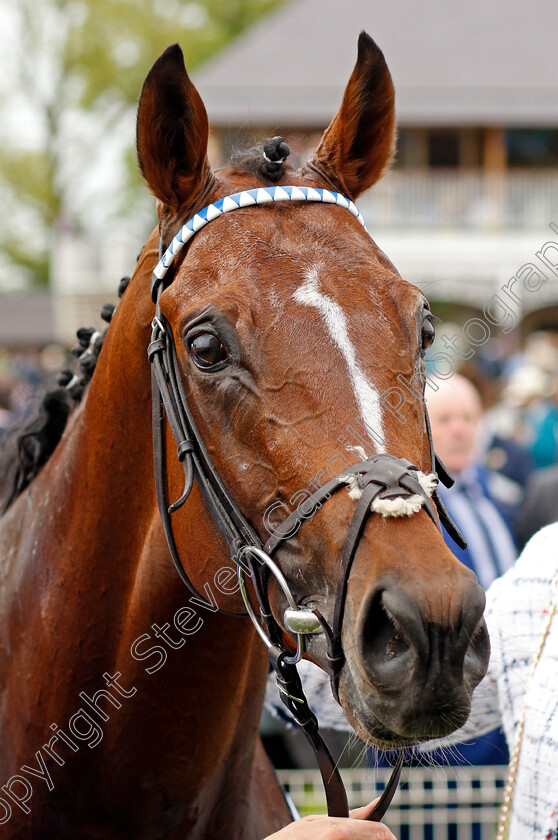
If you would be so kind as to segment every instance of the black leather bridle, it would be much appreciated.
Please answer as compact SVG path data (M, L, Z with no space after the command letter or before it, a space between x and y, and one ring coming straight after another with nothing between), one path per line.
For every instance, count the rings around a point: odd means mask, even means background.
M264 545L257 531L241 512L219 476L193 418L184 389L171 327L160 310L160 295L173 279L168 270L181 247L201 227L213 218L212 208L220 209L219 214L235 208L226 204L227 200L238 201L237 207L244 206L241 196L253 196L252 205L277 200L310 200L341 204L352 211L349 200L323 189L311 192L334 197L300 196L308 189L284 187L248 191L227 197L203 210L187 222L163 255L152 277L151 290L156 307L148 353L152 368L152 406L155 483L159 510L167 543L179 576L195 597L217 611L193 586L182 563L172 530L171 515L186 502L195 480L210 513L225 541L238 570L239 582L247 612L240 613L217 610L227 615L250 617L267 647L282 699L313 747L325 787L329 816L348 816L347 798L339 772L319 732L318 721L306 702L296 664L304 653L304 636L325 632L332 689L335 695L344 660L341 637L348 576L363 530L375 499L395 499L417 496L435 525L441 531L439 519L457 543L464 546L464 540L449 516L436 489L429 498L418 479L418 468L408 461L388 454L377 454L349 468L312 493L312 505L321 505L352 479L361 493L344 545L331 627L319 612L301 608L296 604L287 580L271 555L308 517L308 509L300 506L281 523ZM165 414L176 443L178 460L183 464L185 488L180 498L170 506L167 498L164 436ZM284 647L284 630L272 614L267 592L270 574L276 578L289 605L284 615L284 623L289 633L296 636L296 654ZM382 819L397 788L404 754L400 751L392 776L382 796L368 818L377 821ZM432 470L447 487L453 481L434 452L428 416L424 409L430 445ZM245 573L251 577L259 607L259 617L253 610L245 583ZM283 192L258 202L258 194L274 195L279 188Z

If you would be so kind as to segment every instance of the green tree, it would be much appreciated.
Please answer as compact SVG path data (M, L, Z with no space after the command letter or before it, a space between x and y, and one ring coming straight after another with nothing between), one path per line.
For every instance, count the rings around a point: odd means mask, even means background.
M103 190L95 169L106 155L132 161L133 113L146 70L167 45L179 41L185 54L188 70L193 69L258 19L285 0L201 0L187 3L182 0L17 0L0 0L2 56L4 69L0 77L0 169L0 192L6 212L0 232L0 258L35 283L48 283L48 252L49 232L62 221L79 227L92 211ZM135 190L133 169L130 165L121 189L120 202L108 202L107 213L121 213Z

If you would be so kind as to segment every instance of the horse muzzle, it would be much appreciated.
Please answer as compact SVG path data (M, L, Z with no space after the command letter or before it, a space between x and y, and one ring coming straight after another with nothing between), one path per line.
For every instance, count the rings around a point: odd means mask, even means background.
M346 652L345 663L339 678L339 699L348 718L360 736L385 749L400 747L447 735L464 724L469 714L473 690L486 673L490 651L488 633L482 615L486 597L473 575L464 568L459 616L448 621L426 616L429 610L414 593L412 598L401 585L390 579L378 583L364 599L356 615L352 615L349 603L342 643Z

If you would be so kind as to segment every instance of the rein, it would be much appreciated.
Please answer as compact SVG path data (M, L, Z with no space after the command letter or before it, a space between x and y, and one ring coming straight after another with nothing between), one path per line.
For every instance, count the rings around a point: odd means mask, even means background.
M287 580L271 556L279 545L294 534L310 514L301 505L281 523L264 546L258 534L239 509L221 480L197 428L184 391L172 330L160 307L160 296L173 279L169 271L181 250L197 231L216 218L237 209L277 201L304 201L334 204L348 210L366 228L361 214L351 200L331 190L294 186L276 186L248 190L229 195L204 208L187 221L163 253L152 275L151 291L156 307L148 353L152 368L152 406L155 483L159 510L170 553L180 578L194 595L215 611L215 606L201 596L191 582L183 566L173 534L171 517L187 500L195 479L210 513L226 543L237 567L239 584L247 612L235 613L219 610L223 614L250 618L268 650L282 700L311 744L322 776L330 816L348 817L347 797L339 772L319 732L318 722L305 698L296 665L303 655L305 635L324 633L327 641L331 683L335 697L344 659L341 637L348 576L367 519L376 500L418 498L436 527L441 530L438 517L458 545L465 546L464 540L447 513L436 489L429 495L419 480L421 474L411 462L388 454L375 454L365 461L352 466L312 493L312 502L316 507L348 483L360 490L360 497L345 542L339 574L332 626L319 612L301 608L294 599ZM166 488L166 469L164 443L164 414L169 422L184 473L184 489L179 499L169 505ZM290 634L296 638L296 651L293 655L283 644L283 630L272 614L267 594L270 574L275 577L288 603L283 619ZM400 751L388 785L367 819L377 821L382 819L398 786L404 751ZM454 483L434 452L428 416L424 409L430 446L432 470L447 487ZM259 604L259 618L254 611L246 587L245 572L251 577Z

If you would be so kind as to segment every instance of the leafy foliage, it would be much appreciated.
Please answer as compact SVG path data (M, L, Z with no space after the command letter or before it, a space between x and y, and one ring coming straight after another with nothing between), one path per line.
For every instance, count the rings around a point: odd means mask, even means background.
M0 0L2 52L5 71L0 76L1 149L0 154L0 193L12 208L0 236L0 256L25 269L35 284L48 278L48 232L59 220L77 227L89 211L89 194L83 185L87 175L126 121L126 138L132 143L133 113L146 71L169 43L180 42L190 71L283 0L91 0L5 0ZM132 156L125 144L118 151L126 177L120 187L128 200L137 183L127 164ZM40 235L35 237L30 251L22 230L31 222ZM124 200L116 210L123 212Z

